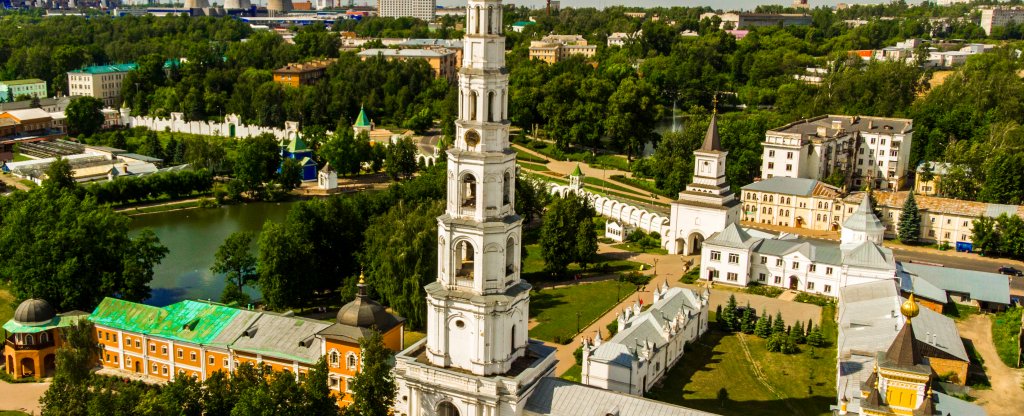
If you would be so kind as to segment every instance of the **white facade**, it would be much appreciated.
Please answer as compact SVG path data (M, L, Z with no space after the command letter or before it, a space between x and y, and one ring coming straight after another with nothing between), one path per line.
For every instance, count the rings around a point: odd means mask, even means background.
M996 7L992 8L984 8L980 9L981 14L980 25L987 35L991 35L993 28L1004 26L1011 22L1020 24L1024 22L1024 8L1018 7Z
M745 286L753 283L834 297L838 296L839 288L855 284L895 278L896 268L892 251L880 245L884 228L871 210L870 204L866 202L861 204L856 213L845 221L842 228L841 244L801 238L785 234L777 236L746 230L734 224L705 241L701 254L701 278L729 285Z
M679 199L671 203L670 224L668 232L662 234L663 244L670 253L693 254L700 252L702 242L713 234L738 221L741 215L741 205L730 188L725 176L727 152L722 150L717 127L717 116L714 114L705 137L702 147L694 152L695 158L693 181L679 195Z
M381 17L391 17L395 18L404 17L411 17L430 22L435 19L435 12L437 4L436 0L378 0L378 15Z
M398 392L394 406L396 415L429 415L520 415L532 389L540 379L552 372L555 360L551 351L544 352L528 339L530 285L520 279L522 220L514 211L516 158L509 145L507 111L507 72L504 68L504 40L500 23L501 2L496 0L470 0L463 66L460 75L459 118L456 122L456 141L448 153L447 203L445 213L438 218L438 274L436 282L426 285L427 335L425 339L396 356L395 376ZM512 371L517 368L528 367L526 371Z
M683 288L670 288L667 283L655 288L654 302L648 310L642 312L639 303L623 310L617 317L618 333L605 342L599 333L592 339L584 340L581 379L584 384L607 390L642 395L657 383L683 356L686 344L694 342L707 331L708 325L709 292L705 289L702 294Z
M87 96L97 98L103 101L104 105L108 107L117 107L121 105L121 91L123 80L129 71L136 68L135 64L122 64L118 65L99 66L68 72L68 96Z
M838 170L845 175L848 187L859 187L871 182L875 190L898 190L907 176L913 132L913 121L908 119L833 115L827 115L799 121L768 131L762 145L763 149L761 173L763 179L778 177L805 178L823 180Z

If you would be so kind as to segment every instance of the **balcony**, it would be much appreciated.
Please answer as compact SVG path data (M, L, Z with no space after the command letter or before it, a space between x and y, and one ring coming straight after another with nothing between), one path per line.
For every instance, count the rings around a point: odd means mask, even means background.
M31 344L17 343L12 339L6 339L6 345L12 348L17 351L26 350L38 350L43 349L54 346L54 342L52 339L48 339L44 342L35 342Z

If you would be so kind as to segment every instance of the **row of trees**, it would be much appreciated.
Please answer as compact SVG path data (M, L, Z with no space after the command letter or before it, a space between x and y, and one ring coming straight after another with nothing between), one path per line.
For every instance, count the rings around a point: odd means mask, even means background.
M142 176L121 176L109 181L89 185L84 187L85 192L95 198L98 203L116 205L165 197L175 199L195 193L202 193L209 192L213 185L213 176L208 170L186 170L163 172Z
M722 329L729 332L741 332L747 334L752 334L767 340L766 349L772 352L781 352L785 354L795 353L799 351L798 345L808 344L814 347L822 347L826 345L826 341L820 327L808 320L806 326L800 321L788 327L782 317L781 312L777 312L774 319L763 309L760 317L756 316L754 310L749 304L741 311L738 306L734 295L731 295L724 309L720 305L717 312L717 319Z
M540 243L541 255L545 263L545 271L552 275L559 276L563 275L571 263L578 263L582 268L586 268L593 260L598 248L597 234L593 220L596 213L586 200L574 194L570 194L563 198L556 198L546 209L541 229Z
M164 385L154 385L117 378L95 375L90 372L100 352L92 338L93 326L83 319L75 326L65 329L66 343L56 352L56 375L40 401L43 416L144 415L223 416L276 415L290 416L385 415L391 406L396 388L390 372L390 352L384 347L382 336L375 332L360 341L363 363L361 371L348 381L355 402L342 410L337 406L335 393L330 390L326 360L322 358L296 381L296 375L289 371L275 371L265 364L242 363L229 375L221 370L202 381L190 376L179 376Z
M1000 255L1020 259L1024 258L1024 220L1017 216L1004 213L995 218L989 217L981 217L973 221L972 228L972 240L976 248L986 255Z

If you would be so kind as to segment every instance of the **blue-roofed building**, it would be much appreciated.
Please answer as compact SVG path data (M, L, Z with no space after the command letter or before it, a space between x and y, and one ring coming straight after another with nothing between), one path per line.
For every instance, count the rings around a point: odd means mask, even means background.
M297 161L302 169L302 181L317 181L318 167L316 163L313 159L313 152L302 138L300 134L295 134L292 139L288 140L281 148L282 161L285 159L293 159Z
M585 340L583 346L581 382L598 388L641 396L651 388L683 357L685 344L695 341L707 331L709 293L706 289L701 293L688 289L676 287L670 288L666 282L654 290L654 303L645 311L641 311L641 304L635 304L617 315L618 333L605 342L599 332L591 339Z
M941 314L943 306L954 303L976 306L983 310L996 312L1003 310L1011 304L1010 293L1010 283L1008 277L1001 274L949 268L917 263L899 262L897 266L897 274L900 280L901 289L905 294L914 293L920 300L922 304Z

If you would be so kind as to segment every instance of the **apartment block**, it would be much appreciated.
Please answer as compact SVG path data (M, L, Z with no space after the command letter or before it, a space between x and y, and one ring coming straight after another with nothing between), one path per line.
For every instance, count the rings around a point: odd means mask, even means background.
M0 81L0 102L12 102L21 97L26 96L42 99L47 97L47 83L39 79L23 79L17 80Z
M315 83L325 76L327 67L337 61L334 59L326 59L303 63L291 63L281 68L273 70L273 80L278 83L294 87L305 85L311 85Z
M532 41L529 50L529 57L532 59L537 59L554 64L571 56L580 55L591 59L596 53L597 47L594 45L589 45L586 39L580 35L550 35L545 37L538 41Z
M993 7L991 8L983 8L979 9L981 13L980 25L987 35L991 35L993 28L1005 26L1010 23L1015 23L1020 24L1024 23L1024 8L1020 7Z
M358 55L363 60L379 56L389 60L396 60L421 59L426 60L432 69L436 78L442 78L452 82L456 81L458 73L457 70L458 55L455 51L448 49L387 49L373 48L362 51Z
M436 0L378 0L378 15L381 17L391 17L395 18L406 17L411 17L426 21L433 21L435 18L435 12L437 4Z
M137 64L132 63L92 66L68 72L68 96L90 96L102 100L105 106L114 107L121 105L121 90L124 78L128 72L137 68Z

